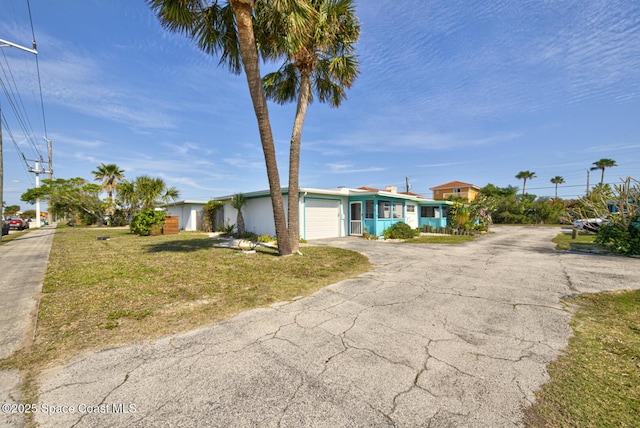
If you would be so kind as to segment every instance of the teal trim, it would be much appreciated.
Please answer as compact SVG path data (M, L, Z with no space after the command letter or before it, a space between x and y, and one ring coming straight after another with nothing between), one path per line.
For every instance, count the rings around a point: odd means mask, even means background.
M303 237L306 241L307 237L306 231L307 227L306 210L307 200L327 200L338 201L340 205L340 210L341 216L343 213L343 202L341 198L333 198L315 197L303 196L304 230ZM339 225L339 237L344 236L343 231L342 217L338 217Z

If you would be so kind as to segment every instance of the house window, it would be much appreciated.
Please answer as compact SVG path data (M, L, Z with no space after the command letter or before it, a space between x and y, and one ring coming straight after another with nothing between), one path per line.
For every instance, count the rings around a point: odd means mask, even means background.
M420 216L424 218L434 218L435 216L435 207L425 206L421 206L420 209Z
M378 218L381 219L387 219L391 218L391 202L389 201L379 201L378 204Z
M393 205L393 218L403 218L404 216L404 204L401 202L394 202Z
M454 193L458 194L461 193L461 189L459 188L455 188L454 191Z
M365 203L365 219L373 219L374 217L374 201L372 200L366 200Z
M407 205L407 212L410 213L414 213L415 211L415 207L416 209L415 205Z

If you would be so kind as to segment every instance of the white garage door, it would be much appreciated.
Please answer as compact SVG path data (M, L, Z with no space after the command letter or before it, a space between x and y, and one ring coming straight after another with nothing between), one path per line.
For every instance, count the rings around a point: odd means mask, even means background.
M306 199L305 204L305 235L306 239L316 239L340 237L340 225L341 221L340 214L340 201L336 200L312 199Z

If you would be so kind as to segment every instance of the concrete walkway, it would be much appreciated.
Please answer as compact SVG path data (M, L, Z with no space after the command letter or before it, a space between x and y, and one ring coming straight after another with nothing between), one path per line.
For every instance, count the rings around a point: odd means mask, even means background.
M29 232L15 239L0 246L0 327L0 359L8 357L32 338L34 331L37 311L38 297L41 292L49 255L55 231L55 225L49 225ZM4 403L20 403L20 378L19 373L12 371L0 371L0 400ZM0 426L19 426L23 423L21 415L2 412L0 416Z
M523 427L523 410L534 398L534 391L548 380L546 366L566 347L571 331L568 324L572 313L562 299L575 293L640 287L640 264L637 259L555 252L550 241L559 229L504 226L483 239L458 246L414 245L367 241L355 238L326 241L321 244L357 249L370 257L376 268L360 277L334 284L306 298L249 311L230 320L184 334L79 356L67 366L49 369L40 376L40 405L55 414L36 413L36 420L42 427L279 426L300 427L387 426L474 427Z

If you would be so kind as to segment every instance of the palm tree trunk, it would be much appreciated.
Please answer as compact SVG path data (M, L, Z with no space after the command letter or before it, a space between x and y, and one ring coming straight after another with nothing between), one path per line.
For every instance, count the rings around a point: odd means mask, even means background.
M278 170L277 165L275 147L268 113L268 109L261 80L258 57L252 23L252 8L255 2L254 0L230 0L236 19L241 56L258 125L267 172L271 197L279 255L284 256L293 254L288 234Z
M601 179L600 185L601 184L602 186L604 179L604 174L605 168L602 168Z
M302 131L310 96L310 72L307 70L302 70L301 75L300 90L290 145L288 199L288 222L289 236L293 252L299 251L299 179L300 157L301 137Z
M525 195L526 187L526 181L527 181L525 177L523 180L523 190L522 194Z
M240 207L238 211L237 218L237 223L236 227L237 227L238 234L241 238L245 231L245 225L243 215Z

